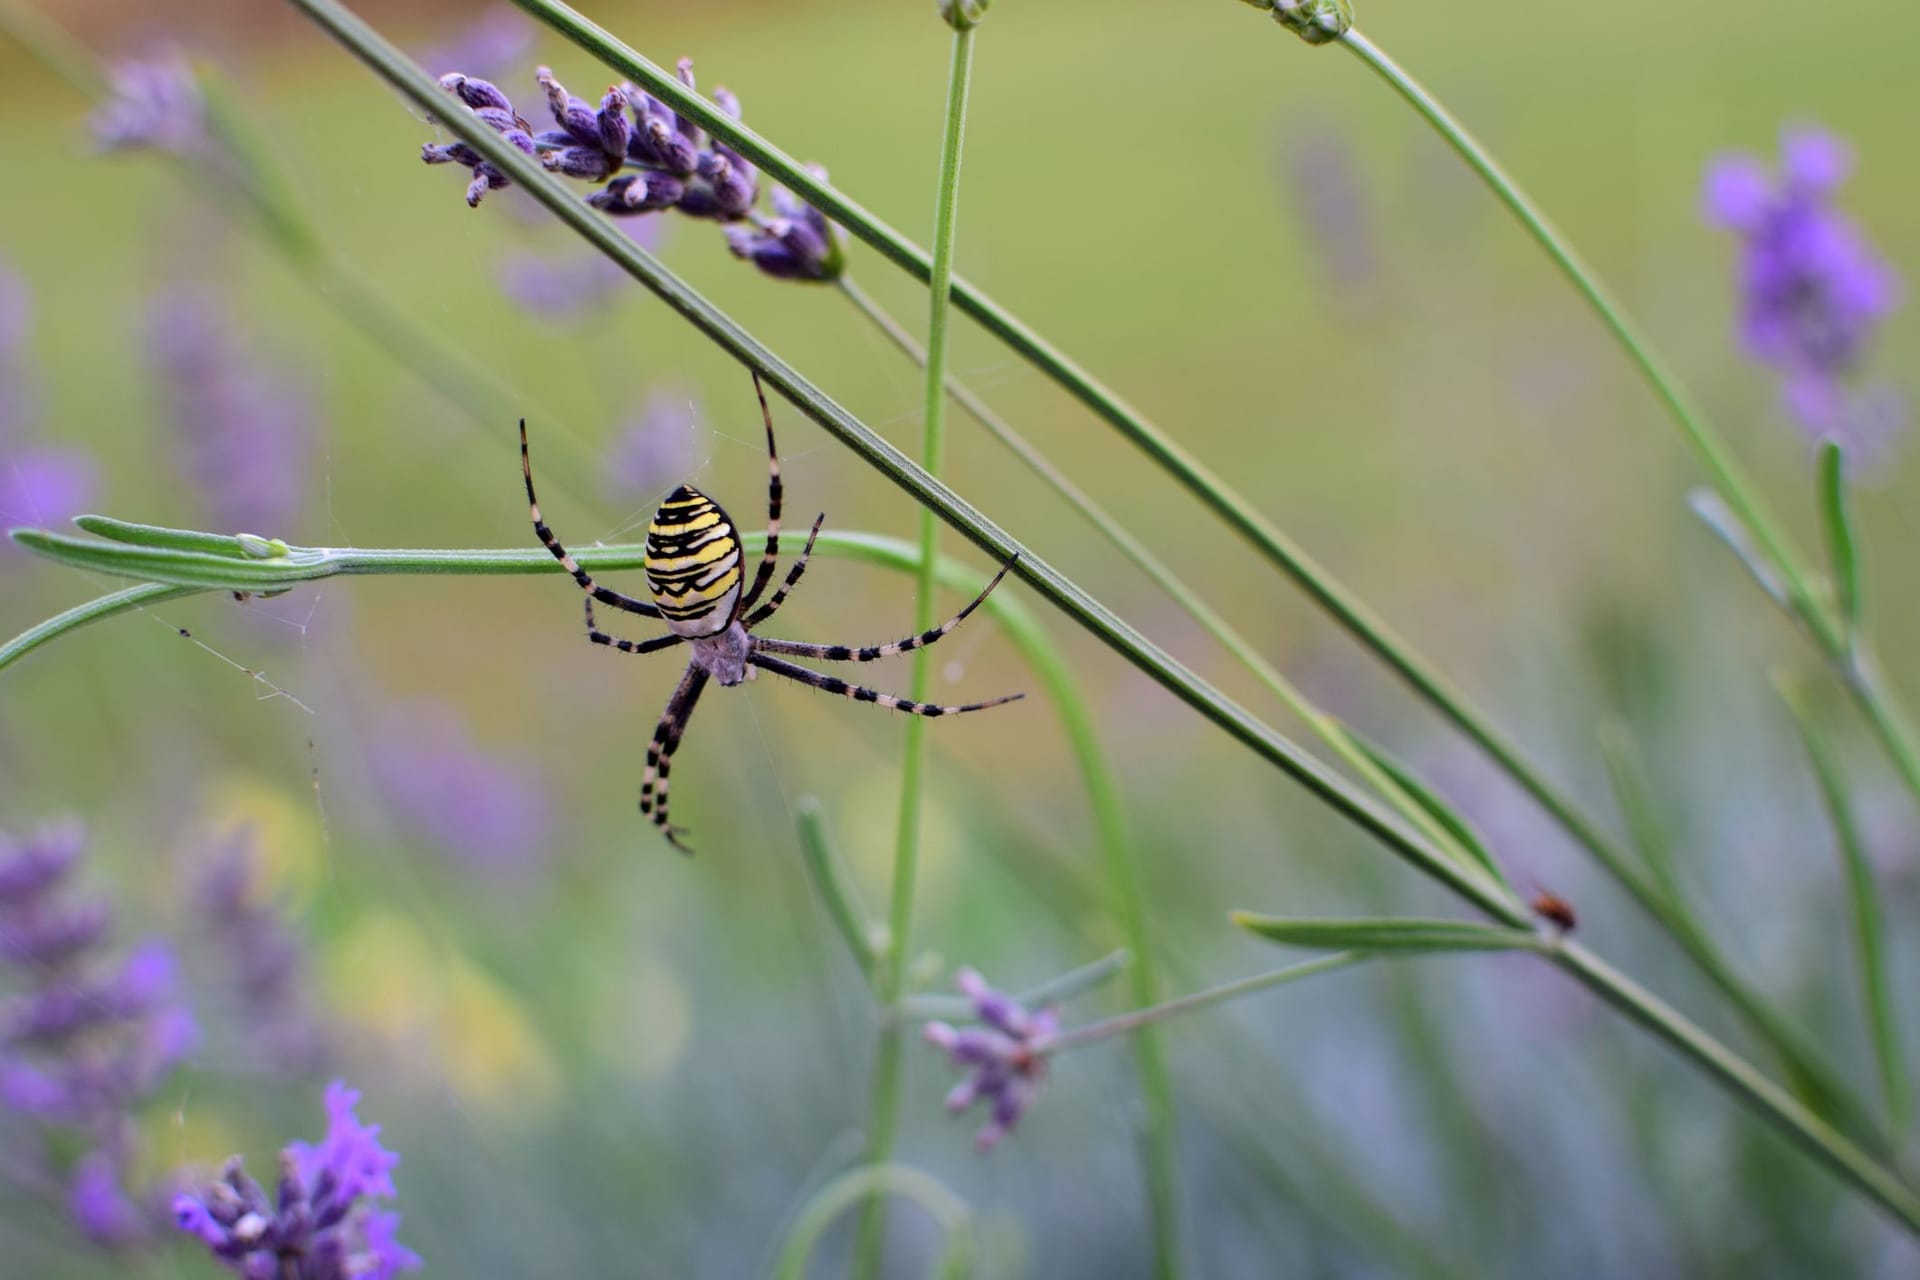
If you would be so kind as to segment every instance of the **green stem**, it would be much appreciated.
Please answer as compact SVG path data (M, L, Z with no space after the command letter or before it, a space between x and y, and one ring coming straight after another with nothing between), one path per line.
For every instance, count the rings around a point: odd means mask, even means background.
M917 879L927 751L925 720L909 716L905 731L889 915L891 946L884 963L878 997L888 1012L881 1022L875 1049L874 1084L870 1098L867 1162L875 1167L889 1162L898 1122L898 1084L904 1025L897 1007L910 954L910 936ZM945 427L944 383L951 302L945 283L951 279L957 228L959 187L973 54L973 27L965 25L953 31L944 129L935 201L933 278L942 285L930 293L924 410L920 464L927 474L937 478L943 470ZM935 625L935 582L939 521L932 509L922 507L918 513L919 527L915 632L924 632ZM887 1201L876 1197L867 1202L860 1221L853 1272L857 1278L878 1276L884 1254ZM913 653L908 697L925 701L930 683L931 650L923 648Z
M1650 991L1577 944L1568 941L1550 955L1554 962L1615 1008L1656 1035L1706 1071L1814 1159L1882 1205L1911 1235L1920 1236L1920 1198L1896 1175L1842 1134Z
M1675 373L1666 366L1626 312L1548 218L1479 143L1425 88L1355 28L1342 35L1340 42L1384 80L1436 130L1535 239L1604 323L1639 370L1678 426L1718 492L1754 536L1767 560L1782 574L1796 609L1826 647L1839 641L1838 624L1812 587L1812 573L1783 533L1728 448L1692 402Z
M953 523L996 549L1020 553L1036 589L1162 684L1270 762L1305 781L1319 796L1403 857L1494 918L1517 927L1530 927L1526 916L1511 917L1500 900L1481 900L1479 884L1457 877L1455 864L1404 831L1343 779L1318 772L1317 762L1296 760L1294 747L1089 601L1051 570L1034 574L1040 564L933 481L909 485L918 497L951 514ZM496 550L367 550L294 547L271 558L94 542L16 529L15 541L80 567L206 590L276 590L343 574L515 574L564 572L543 548ZM1768 1122L1785 1132L1850 1185L1878 1203L1920 1237L1920 1200L1853 1143L1659 998L1578 947L1564 943L1553 958L1613 1005L1674 1047ZM576 558L591 571L638 567L645 563L644 545L586 548ZM912 556L916 552L895 541L854 534L822 534L820 546L843 546L852 554ZM118 533L137 544L143 536L163 541L167 531L85 516L82 527ZM194 545L214 538L205 534L174 534L174 540ZM762 539L744 538L751 551Z
M1661 919L1628 853L1563 790L1540 772L1490 718L1432 667L1367 606L1236 492L1108 387L961 276L950 282L954 304L1127 438L1298 585L1312 600L1490 757L1644 906L1658 923ZM817 176L743 123L736 121L609 32L558 0L513 0L520 7L742 153L760 168L903 270L925 282L931 277L931 256L890 225ZM1761 1003L1727 964L1706 975L1744 1011ZM1784 1059L1794 1050L1777 1042L1768 1026L1753 1026ZM1920 772L1915 773L1916 794L1920 794Z
M1035 1042L1034 1052L1051 1055L1123 1034L1134 1033L1154 1024L1273 987L1342 969L1379 956L1350 951L1239 979L1155 1005L1141 1008L1101 1021L1067 1030Z
M854 1168L826 1185L809 1200L794 1223L774 1269L775 1280L804 1280L812 1251L833 1220L855 1204L899 1195L921 1205L945 1231L945 1244L930 1273L941 1280L958 1280L972 1272L972 1215L967 1204L931 1175L903 1165L885 1164Z
M78 605L29 629L0 646L0 671L42 646L79 627L126 612L196 594L204 588L154 583L142 583Z
M1902 1051L1900 1028L1887 975L1884 933L1880 897L1861 836L1842 767L1799 692L1784 682L1776 682L1795 719L1833 829L1847 883L1862 1001L1893 1132L1904 1136L1911 1116L1910 1085Z
M1283 674L1161 560L1009 424L957 380L947 378L946 393L1063 498L1233 656L1291 711L1425 836L1460 859L1476 874L1483 868L1453 835L1361 746L1338 720L1321 712ZM840 277L840 289L857 310L917 363L926 366L926 353L904 328L848 276Z

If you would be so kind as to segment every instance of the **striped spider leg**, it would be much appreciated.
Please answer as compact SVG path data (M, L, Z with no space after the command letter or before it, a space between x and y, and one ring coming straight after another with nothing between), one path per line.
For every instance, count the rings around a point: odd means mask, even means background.
M690 651L686 669L657 725L647 753L638 806L676 849L691 853L667 815L670 765L701 694L711 680L728 687L740 684L764 671L802 684L907 713L934 717L972 712L1019 699L1019 693L974 703L943 705L896 697L809 669L785 658L864 662L911 651L937 642L964 621L1007 575L1011 560L972 601L942 625L894 643L860 647L815 644L756 636L751 630L775 614L801 580L825 517L816 517L804 547L777 590L762 603L761 598L777 572L783 489L770 409L757 375L754 380L765 427L769 461L767 546L750 584L745 582L743 549L737 525L718 504L687 483L679 486L660 504L649 525L644 566L651 603L597 585L544 523L535 493L524 421L521 426L522 469L535 534L587 594L584 607L588 641L626 654L648 654L685 643ZM600 630L592 607L595 600L626 612L663 621L669 633L637 642Z

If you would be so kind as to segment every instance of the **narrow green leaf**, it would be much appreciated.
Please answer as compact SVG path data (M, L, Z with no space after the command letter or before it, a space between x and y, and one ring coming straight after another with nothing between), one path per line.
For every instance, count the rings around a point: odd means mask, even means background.
M1451 836L1455 843L1498 883L1505 886L1508 882L1478 832L1460 813L1402 762L1378 745L1349 729L1346 734L1359 748L1437 823Z
M1656 814L1645 774L1630 736L1619 722L1609 721L1600 726L1599 738L1611 788L1628 830L1630 841L1638 850L1652 876L1660 899L1662 912L1670 928L1695 934L1700 932L1681 891L1667 836Z
M143 607L200 593L203 588L150 583L146 583L118 591L77 606L38 624L0 646L0 670L3 670L35 650L87 624Z
M133 545L76 538L34 529L14 529L10 535L16 543L39 554L84 570L181 586L236 590L266 590L286 583L290 557L256 558L245 555L176 549L168 545ZM236 549L242 540L234 538Z
M1800 692L1782 679L1775 682L1793 714L1833 828L1848 886L1853 937L1861 987L1861 996L1893 1131L1905 1133L1912 1112L1911 1083L1904 1061L1900 1030L1888 975L1881 900L1856 819L1844 770Z
M802 796L795 804L797 823L804 864L827 909L828 914L863 974L871 980L876 959L872 921L846 871L828 831L822 807L814 796Z
M1763 591L1783 609L1792 609L1788 586L1775 568L1765 557L1722 497L1711 489L1697 487L1688 494L1688 504L1693 513L1732 551Z
M796 1216L772 1272L776 1280L805 1280L812 1252L827 1229L843 1212L872 1198L896 1196L910 1200L926 1211L943 1229L946 1241L927 1272L940 1280L958 1280L973 1273L974 1235L972 1212L968 1204L937 1179L917 1169L897 1164L868 1164L848 1171L824 1186L807 1201Z
M1858 629L1860 617L1860 586L1857 546L1847 500L1843 450L1837 441L1828 438L1821 441L1818 452L1818 478L1819 502L1837 603L1850 646Z
M1451 920L1399 918L1326 919L1270 917L1238 910L1229 916L1233 923L1268 940L1305 949L1375 953L1425 953L1451 951L1541 950L1545 943L1536 933L1504 927Z
M239 536L218 534L131 522L97 514L85 514L74 517L73 523L83 530L109 540L129 545L202 552L237 558L252 558Z

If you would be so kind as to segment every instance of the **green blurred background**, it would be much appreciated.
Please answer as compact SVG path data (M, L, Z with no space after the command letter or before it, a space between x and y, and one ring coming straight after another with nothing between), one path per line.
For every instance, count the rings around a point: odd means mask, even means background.
M438 1275L738 1276L764 1270L795 1207L858 1148L872 1018L797 859L793 801L819 795L871 902L884 901L903 723L770 681L707 697L679 758L673 801L701 856L679 859L633 811L642 753L679 662L628 659L582 644L574 588L545 579L344 581L243 607L207 596L77 633L0 680L0 825L83 815L98 884L147 930L189 931L180 885L215 834L251 823L272 888L304 933L339 1058L400 1152L405 1236ZM1612 822L1595 729L1618 718L1643 745L1693 898L1726 948L1865 1086L1838 863L1769 672L1811 657L1684 505L1699 474L1651 397L1561 279L1435 138L1349 56L1305 47L1239 4L1001 0L979 34L958 266L1248 493ZM84 101L1 38L0 255L33 289L41 433L101 458L100 511L199 528L208 515L163 424L141 319L157 290L215 289L249 352L313 401L299 524L255 531L313 545L531 546L510 431L530 414L548 518L569 542L634 540L656 498L583 483L653 393L665 393L696 482L755 524L764 464L747 377L635 286L580 324L540 317L501 290L513 254L572 261L576 243L499 194L471 213L455 174L417 161L435 132L333 45L267 3L56 8L104 56L177 44L224 75L308 212L366 277L521 393L480 428L320 299L249 229L154 158L89 155ZM1674 1059L1542 967L1467 958L1345 974L1171 1024L1187 1246L1194 1275L1915 1275L1920 1254ZM1462 114L1616 286L1810 542L1808 447L1733 342L1732 245L1698 216L1701 167L1728 147L1769 153L1782 123L1821 122L1859 149L1846 202L1894 264L1920 262L1911 77L1920 11L1886 0L1812 11L1794 0L1459 5L1372 0L1363 26ZM1586 939L1739 1044L1739 1028L1558 833L1290 588L1114 435L985 336L961 325L953 366L1331 709L1416 761L1483 824L1517 881L1573 900ZM1230 907L1296 914L1449 909L1406 872L1101 647L1047 613L1096 707L1136 830L1172 988L1190 990L1282 959L1227 926ZM661 63L681 54L740 95L751 124L918 240L929 228L948 41L929 3L589 5L591 14ZM937 988L963 963L1017 989L1117 946L1074 768L1044 701L931 727L934 767L916 931ZM1131 1059L1119 1042L1066 1056L1019 1135L985 1158L938 1104L951 1073L930 1049L910 1048L901 1157L948 1180L982 1215L984 1275L1146 1275ZM771 282L731 258L714 229L679 220L660 241L665 261L892 441L916 448L920 378L831 291ZM947 474L956 489L1149 635L1265 716L1282 714L1230 660L970 421L954 418ZM256 1166L319 1123L315 1080L272 1070L214 1036L147 1116L154 1166L245 1151ZM396 812L408 724L441 715L528 789L540 836L495 859L437 841ZM1861 492L1875 628L1896 686L1919 688L1911 467L1897 451ZM910 536L911 502L790 410L778 409L790 519ZM913 588L901 576L826 559L782 615L783 635L865 643L909 628ZM1914 972L1916 828L1865 736L1836 716L1869 806L1901 974ZM31 1200L0 1197L1 1271L22 1276L116 1273ZM936 651L943 698L1032 686L1006 642L977 622ZM10 634L110 585L7 557L0 624ZM384 4L364 12L415 53L445 45L480 9ZM545 35L501 82L532 119L538 61L586 96L607 74ZM918 327L924 294L859 245L854 276ZM900 1210L888 1273L917 1275L932 1229ZM1911 313L1891 324L1876 366L1900 378L1917 333ZM1068 1007L1069 1023L1126 1006L1117 983ZM152 1274L207 1274L184 1250ZM902 690L905 663L861 672Z

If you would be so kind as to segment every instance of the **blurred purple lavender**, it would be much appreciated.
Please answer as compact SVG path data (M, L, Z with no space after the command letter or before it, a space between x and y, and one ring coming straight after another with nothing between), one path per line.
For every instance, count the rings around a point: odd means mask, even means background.
M401 1272L421 1270L422 1259L397 1241L399 1214L374 1208L371 1202L396 1198L391 1174L400 1158L379 1144L380 1125L362 1125L354 1113L360 1094L336 1080L326 1089L327 1135L317 1147L296 1140L280 1154L277 1196L270 1198L235 1156L225 1164L218 1179L196 1194L181 1194L172 1202L176 1226L204 1243L218 1262L249 1280L389 1280Z
M419 702L387 716L370 749L369 759L377 784L398 821L410 834L436 845L451 858L477 869L510 876L544 862L548 846L550 807L536 761L488 751L476 744L464 723L450 707Z
M695 437L691 428L695 413L690 392L679 388L651 390L638 416L627 425L611 447L605 469L608 497L616 503L657 499L663 489L685 477L695 467Z
M166 51L145 59L126 59L115 63L109 70L109 99L93 113L90 123L96 145L102 150L151 148L183 155L206 150L210 140L205 102L187 59L177 51Z
M1778 172L1770 171L1760 158L1744 153L1724 154L1708 166L1703 200L1707 219L1742 238L1740 336L1747 353L1781 374L1783 403L1813 438L1833 435L1864 461L1884 452L1906 416L1896 394L1884 387L1859 391L1854 384L1865 355L1884 320L1900 303L1900 282L1853 221L1834 207L1834 197L1852 169L1853 153L1844 141L1818 128L1800 127L1782 133Z
M92 506L98 471L90 454L78 448L34 444L33 436L39 413L39 396L26 346L33 326L33 297L25 281L5 263L0 261L0 528L17 525L55 526ZM0 542L0 558L19 554L11 541Z
M66 901L60 891L79 861L85 839L78 824L48 825L18 843L0 835L0 974L11 975L14 994L0 1009L0 1107L32 1123L40 1140L29 1161L48 1179L60 1179L51 1150L78 1142L84 1154L68 1170L68 1205L81 1232L102 1247L123 1247L149 1235L151 1223L125 1189L136 1151L133 1111L197 1042L193 1016L173 999L175 964L171 949L154 941L139 946L114 969L104 968L99 953L111 926L111 912L103 901Z
M1348 300L1364 294L1378 277L1377 238L1373 224L1373 204L1368 194L1351 144L1330 125L1311 125L1304 129L1290 122L1284 139L1282 186L1327 293L1335 299Z
M276 534L296 526L304 504L316 422L306 393L284 371L270 367L242 345L221 302L210 293L184 286L161 291L151 302L146 315L147 350L158 378L162 407L173 434L176 465L196 495L209 524L222 531Z
M1014 997L993 989L978 972L970 968L960 970L955 983L972 1004L976 1018L984 1025L957 1029L943 1021L928 1022L923 1029L924 1039L947 1054L952 1065L968 1070L970 1074L946 1096L945 1106L957 1113L983 1100L989 1105L989 1122L976 1134L976 1148L986 1152L1011 1133L1036 1099L1047 1070L1046 1054L1036 1051L1035 1044L1059 1031L1057 1015L1050 1009L1030 1014Z
M582 323L603 310L634 283L624 269L603 254L588 250L555 257L521 251L513 254L500 266L499 279L503 293L535 317L561 324ZM632 241L649 252L655 252L664 237L665 224L658 220L622 223Z
M586 201L612 216L638 216L671 208L686 216L723 223L731 250L775 278L819 281L836 279L844 268L843 236L823 215L780 187L771 188L772 216L758 211L759 173L744 157L633 84L611 85L596 102L575 97L543 66L535 74L557 128L535 132L496 84L456 70L442 76L440 84L491 127L557 175L596 184ZM510 185L506 176L462 142L424 145L421 158L428 164L457 164L473 174L465 198L476 207L487 191ZM715 87L711 100L732 118L741 118L740 101L726 89ZM679 79L691 90L695 85L690 58L678 62Z
M275 905L266 899L260 885L254 835L249 828L230 834L195 880L192 903L202 932L218 952L221 976L235 1003L233 1020L258 1058L284 1072L303 1073L316 1069L328 1056L327 1034L312 1004L307 984L303 947Z
M536 42L533 24L517 10L505 5L495 5L444 43L427 50L416 59L422 66L456 66L470 69L470 74L483 80L500 80L524 62Z

